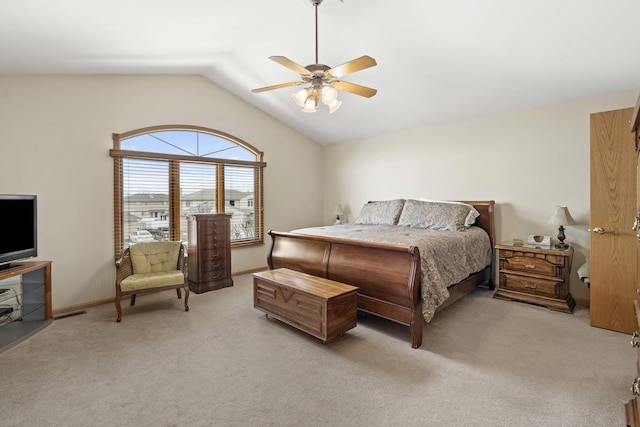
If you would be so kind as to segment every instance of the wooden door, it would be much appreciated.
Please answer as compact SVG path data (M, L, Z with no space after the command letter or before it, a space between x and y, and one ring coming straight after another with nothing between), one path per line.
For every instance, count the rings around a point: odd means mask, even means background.
M636 155L633 136L628 127L634 109L625 109L592 114L590 118L591 140L591 210L590 317L592 326L628 333L636 331L635 318L632 303L635 297L637 269L636 255L637 245L635 232L632 230L633 220L636 214Z

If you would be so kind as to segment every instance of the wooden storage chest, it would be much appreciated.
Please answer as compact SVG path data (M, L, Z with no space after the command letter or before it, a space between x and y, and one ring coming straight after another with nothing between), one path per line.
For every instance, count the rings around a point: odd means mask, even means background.
M253 274L253 285L254 307L325 342L356 326L357 322L357 287L337 282L327 279L284 268L280 268Z

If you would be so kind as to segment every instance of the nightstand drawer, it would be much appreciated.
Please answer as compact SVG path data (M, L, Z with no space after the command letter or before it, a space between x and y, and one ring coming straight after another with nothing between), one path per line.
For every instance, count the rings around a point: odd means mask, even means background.
M562 286L563 282L562 280L549 280L533 277L504 273L500 273L500 288L529 294L553 298L558 298L558 288Z
M504 251L500 250L500 270L510 270L559 277L563 274L561 267L564 267L565 257L561 257L552 255L528 254L519 254L512 251Z

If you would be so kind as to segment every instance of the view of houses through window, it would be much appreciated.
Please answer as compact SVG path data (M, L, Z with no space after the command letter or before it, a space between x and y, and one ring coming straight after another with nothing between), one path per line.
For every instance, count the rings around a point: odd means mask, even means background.
M138 242L174 240L187 241L187 217L194 214L226 212L231 214L231 236L232 245L262 242L262 169L265 165L262 161L262 153L242 141L217 131L195 127L175 128L154 127L124 134L114 134L114 149L110 151L115 163L115 175L116 254L123 248Z

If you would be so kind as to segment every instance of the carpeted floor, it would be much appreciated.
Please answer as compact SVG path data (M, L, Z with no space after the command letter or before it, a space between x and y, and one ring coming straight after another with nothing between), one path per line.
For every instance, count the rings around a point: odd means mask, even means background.
M422 348L412 350L408 328L370 316L360 314L357 327L327 345L252 308L251 274L233 278L236 286L190 297L190 312L184 312L174 292L139 297L135 307L124 306L122 324L115 323L116 311L112 304L90 309L86 314L60 319L36 335L0 355L0 426L583 426L624 426L624 404L631 396L629 388L634 377L637 352L629 346L629 335L589 327L589 310L579 306L571 316L530 305L491 299L492 292L481 288L442 312L425 328Z

